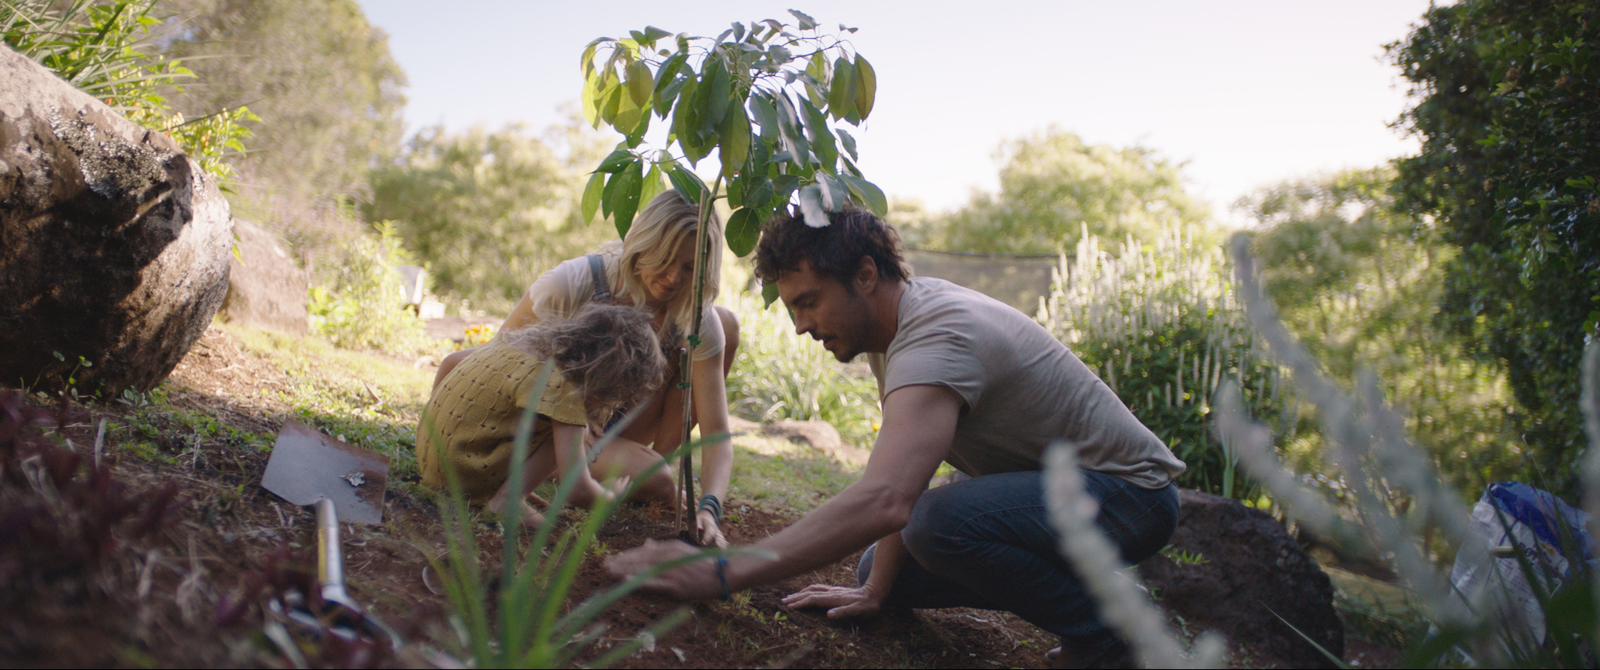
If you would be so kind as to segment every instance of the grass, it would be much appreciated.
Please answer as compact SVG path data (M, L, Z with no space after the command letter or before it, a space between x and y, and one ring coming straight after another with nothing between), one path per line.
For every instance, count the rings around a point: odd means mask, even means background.
M748 501L771 511L795 515L807 513L854 482L861 475L858 467L841 463L818 449L781 438L769 438L751 435L739 435L734 438L735 466L729 489L729 500ZM730 503L727 514L735 521L739 509Z
M261 357L283 370L289 379L288 390L270 392L290 407L294 416L306 424L327 429L345 442L389 456L392 477L416 475L415 440L416 423L431 391L434 370L418 368L392 357L339 348L315 336L297 336L223 325L224 329L236 337L247 351Z

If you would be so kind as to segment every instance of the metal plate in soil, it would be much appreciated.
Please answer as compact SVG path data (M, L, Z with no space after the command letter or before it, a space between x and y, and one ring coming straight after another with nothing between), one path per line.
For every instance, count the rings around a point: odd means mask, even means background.
M295 421L284 421L262 480L262 487L294 504L304 506L324 497L333 500L339 520L352 523L382 524L383 504L389 461L388 457L348 445Z

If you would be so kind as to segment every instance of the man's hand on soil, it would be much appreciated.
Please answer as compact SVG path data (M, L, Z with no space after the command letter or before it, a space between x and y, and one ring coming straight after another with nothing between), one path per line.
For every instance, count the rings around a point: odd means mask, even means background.
M716 574L714 559L707 558L681 566L663 573L645 582L642 588L647 591L682 601L712 600L721 596L723 587ZM639 547L616 554L604 560L607 570L620 579L629 579L646 571L657 564L698 553L696 548L678 540L664 541L649 540Z
M875 616L881 609L882 597L876 594L868 587L846 587L814 584L784 598L782 604L797 609L816 607L828 608L827 616L831 619L858 618Z

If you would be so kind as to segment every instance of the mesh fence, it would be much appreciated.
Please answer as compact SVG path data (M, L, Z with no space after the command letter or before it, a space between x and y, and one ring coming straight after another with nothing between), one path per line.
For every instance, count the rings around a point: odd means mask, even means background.
M989 254L965 252L950 252L907 248L905 256L917 276L940 278L980 292L1008 304L1029 315L1033 315L1038 309L1040 299L1048 294L1051 284L1051 270L1060 264L1060 256L1046 254L1032 255Z

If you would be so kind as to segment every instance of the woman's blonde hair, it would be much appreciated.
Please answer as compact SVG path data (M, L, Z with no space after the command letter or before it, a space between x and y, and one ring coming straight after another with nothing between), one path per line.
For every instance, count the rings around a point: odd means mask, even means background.
M516 330L502 332L498 337L502 343L540 359L554 361L565 379L582 390L591 420L601 424L616 409L628 405L660 386L665 376L667 364L652 328L653 317L648 310L636 307L590 303L581 308L572 318L538 323Z
M634 219L622 242L610 242L600 248L600 254L617 257L617 261L609 268L608 279L613 287L620 287L619 293L627 296L636 305L644 306L649 295L639 276L640 270L657 268L680 261L672 256L684 239L694 239L698 231L699 206L689 202L675 189L670 188L655 197ZM679 339L692 331L694 288L692 284L674 297L665 308L666 315L659 334L665 347L675 347ZM719 218L714 209L707 218L711 249L705 269L704 305L709 306L715 302L720 290L720 269L723 229ZM678 336L666 337L675 328Z

